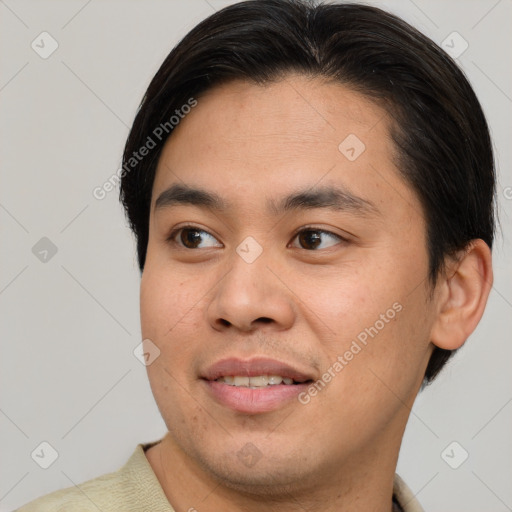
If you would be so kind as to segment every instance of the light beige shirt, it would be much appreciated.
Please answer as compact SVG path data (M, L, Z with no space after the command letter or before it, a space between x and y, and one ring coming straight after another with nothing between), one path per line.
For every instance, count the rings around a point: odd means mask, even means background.
M171 512L175 512L166 497L162 488L145 455L145 450L157 443L139 444L125 465L115 472L101 476L74 487L59 490L37 499L19 508L17 512L99 512ZM394 496L404 512L423 512L422 508L409 489L399 476L395 474L394 487ZM400 509L395 506L396 511Z

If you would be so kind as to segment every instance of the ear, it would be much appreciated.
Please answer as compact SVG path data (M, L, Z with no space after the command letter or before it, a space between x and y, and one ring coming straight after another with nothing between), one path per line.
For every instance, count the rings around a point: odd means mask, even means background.
M465 250L461 251L458 258L452 262L447 264L447 269L444 275L440 276L437 285L438 314L431 332L431 340L433 344L442 349L453 350L460 348L474 330L482 317L493 282L492 261L491 251L488 245L481 239L472 240Z

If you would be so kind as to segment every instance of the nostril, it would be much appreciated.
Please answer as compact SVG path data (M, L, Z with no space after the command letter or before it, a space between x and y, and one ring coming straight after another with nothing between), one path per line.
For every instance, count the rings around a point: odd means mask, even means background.
M268 323L272 322L272 319L271 319L267 317L261 317L256 320L257 321L264 323Z

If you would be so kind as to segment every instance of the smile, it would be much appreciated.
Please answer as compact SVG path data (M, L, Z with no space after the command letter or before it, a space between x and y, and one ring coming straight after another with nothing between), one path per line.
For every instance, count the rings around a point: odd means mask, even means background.
M280 385L282 382L286 385L291 385L296 384L292 378L284 377L277 375L260 375L258 376L229 376L219 377L215 382L223 382L231 386L251 388L254 389L263 388Z
M264 357L256 357L249 359L242 359L233 357L218 361L210 366L200 373L200 379L207 395L213 402L228 410L244 414L259 414L279 410L288 405L299 404L297 396L307 388L315 379L315 374L308 368L303 368L299 365L289 364L282 361Z

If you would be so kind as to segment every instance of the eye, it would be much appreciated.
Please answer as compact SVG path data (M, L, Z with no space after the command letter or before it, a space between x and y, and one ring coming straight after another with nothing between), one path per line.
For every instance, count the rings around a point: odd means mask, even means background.
M333 246L340 242L344 242L347 240L342 237L331 232L319 229L308 228L302 230L295 236L294 240L297 240L300 245L299 248L310 250L324 249Z
M193 226L184 226L186 227L179 228L173 231L169 236L167 240L189 249L193 249L213 247L221 247L222 245L216 238L206 231Z

